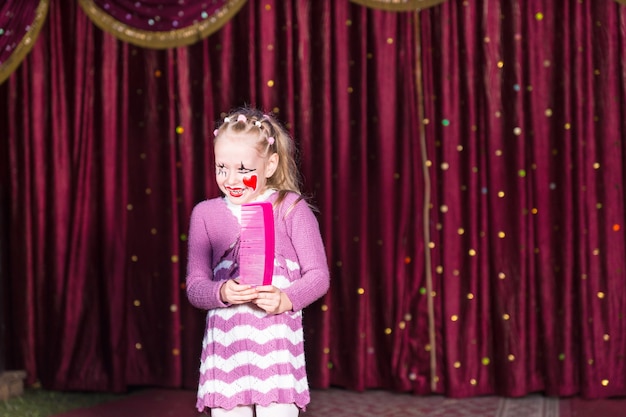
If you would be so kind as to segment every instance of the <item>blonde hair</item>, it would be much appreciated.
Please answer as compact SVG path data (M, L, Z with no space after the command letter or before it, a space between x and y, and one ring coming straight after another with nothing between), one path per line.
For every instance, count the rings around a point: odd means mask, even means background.
M286 129L272 116L257 109L248 107L241 107L230 112L214 132L216 142L226 131L238 134L244 134L257 137L256 145L259 153L262 157L268 157L274 153L278 154L278 164L275 172L267 181L267 186L278 190L280 194L276 204L280 203L289 191L300 194L301 182L296 160L296 148L294 142Z

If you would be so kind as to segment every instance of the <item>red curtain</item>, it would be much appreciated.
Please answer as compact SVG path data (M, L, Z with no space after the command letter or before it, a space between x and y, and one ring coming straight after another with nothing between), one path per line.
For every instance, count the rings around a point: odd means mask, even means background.
M331 291L304 313L309 377L314 387L378 388L459 396L495 393L516 396L540 390L552 395L578 394L592 398L626 394L626 307L622 138L626 132L626 8L613 1L448 1L427 10L398 13L375 10L346 1L249 1L217 33L187 47L156 50L132 45L98 29L77 5L51 1L47 22L27 59L0 88L0 176L3 199L2 237L6 242L6 298L8 366L27 369L29 382L57 389L122 391L135 384L195 388L204 315L187 304L184 287L187 220L194 203L219 193L213 179L212 130L221 113L246 102L273 112L290 127L299 146L306 190L320 210L319 217L331 267Z
M445 378L443 390L461 395L498 394L519 395L540 390L552 395L580 394L590 397L623 395L626 388L624 362L626 326L623 318L626 304L624 234L624 165L623 142L626 124L626 8L611 2L541 1L519 2L484 1L481 8L447 3L422 16L424 44L435 46L424 62L427 128L435 187L432 215L435 229L433 259L437 276L440 376Z

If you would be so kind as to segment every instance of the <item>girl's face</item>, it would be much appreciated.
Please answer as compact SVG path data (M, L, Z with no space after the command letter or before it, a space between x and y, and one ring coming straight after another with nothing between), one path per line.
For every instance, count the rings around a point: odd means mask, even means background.
M233 204L240 205L254 201L258 196L266 190L267 180L275 172L278 161L278 155L274 153L268 157L261 157L256 147L256 137L244 134L234 134L226 131L215 141L214 148L216 171L216 182L220 189Z

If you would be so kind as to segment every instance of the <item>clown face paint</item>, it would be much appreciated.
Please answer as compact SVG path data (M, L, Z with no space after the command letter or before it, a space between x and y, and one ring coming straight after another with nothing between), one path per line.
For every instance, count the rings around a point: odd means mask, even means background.
M243 184L248 187L252 189L253 191L256 190L257 186L257 178L259 178L255 175L250 176L252 177L244 177L243 180Z
M256 146L256 137L244 134L223 133L216 141L214 147L216 170L216 183L231 203L239 205L255 201L267 188L267 179L275 172L278 159L276 154L266 157L260 156Z

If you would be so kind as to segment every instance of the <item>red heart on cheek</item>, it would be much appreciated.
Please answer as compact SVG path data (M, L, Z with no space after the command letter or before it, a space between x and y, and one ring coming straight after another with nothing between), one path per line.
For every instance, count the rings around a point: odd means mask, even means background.
M257 184L257 176L255 175L249 178L244 176L243 183L246 187L252 188L254 190L256 190Z

